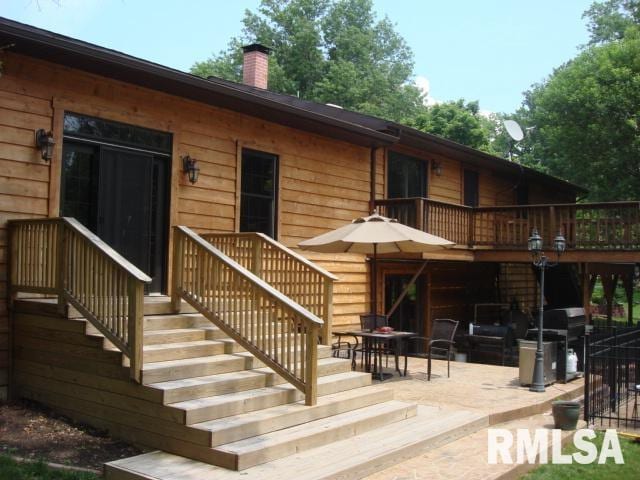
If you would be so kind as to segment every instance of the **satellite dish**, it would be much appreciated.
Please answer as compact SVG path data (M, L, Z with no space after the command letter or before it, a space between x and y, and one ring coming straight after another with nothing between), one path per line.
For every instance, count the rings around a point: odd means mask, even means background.
M510 137L517 142L521 141L524 137L524 134L520 126L516 121L512 120L504 120L503 122L505 129Z

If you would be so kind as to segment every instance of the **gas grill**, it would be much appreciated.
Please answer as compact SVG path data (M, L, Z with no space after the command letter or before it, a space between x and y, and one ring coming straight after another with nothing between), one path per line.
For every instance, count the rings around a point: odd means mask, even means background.
M565 383L578 375L567 375L566 366L568 349L573 349L578 357L578 369L582 369L584 357L584 348L585 326L586 322L584 308L564 308L564 309L545 310L543 320L543 337L544 341L553 341L557 342L557 381L561 383ZM537 338L537 328L531 329L527 332L527 339L534 340Z

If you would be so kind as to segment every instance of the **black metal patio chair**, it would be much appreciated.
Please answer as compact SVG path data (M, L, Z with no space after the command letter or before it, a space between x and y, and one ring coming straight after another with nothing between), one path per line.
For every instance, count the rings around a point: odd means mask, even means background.
M415 341L422 342L424 346L424 352L416 355L428 359L427 381L430 381L431 374L432 352L434 351L446 353L447 365L447 377L450 378L450 364L451 350L454 343L454 338L459 322L451 319L435 319L433 323L433 329L431 337L416 336L411 338L410 341Z

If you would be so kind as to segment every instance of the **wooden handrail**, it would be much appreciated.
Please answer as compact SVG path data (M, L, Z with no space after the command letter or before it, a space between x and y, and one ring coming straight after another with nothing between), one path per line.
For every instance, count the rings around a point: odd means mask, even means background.
M186 227L174 227L174 261L172 299L176 309L182 298L238 343L303 393L306 405L315 405L317 398L317 349L319 332L324 322L315 315L292 300Z
M131 377L140 383L143 360L143 306L144 284L151 282L150 278L73 218L9 220L10 260L10 297L19 292L28 292L57 295L60 313L64 312L67 302L74 307L113 344L129 358Z
M240 233L223 233L203 234L201 237L270 285L324 321L320 336L323 344L327 345L331 344L331 332L333 308L333 282L338 278L292 250L261 233L255 232L244 232Z

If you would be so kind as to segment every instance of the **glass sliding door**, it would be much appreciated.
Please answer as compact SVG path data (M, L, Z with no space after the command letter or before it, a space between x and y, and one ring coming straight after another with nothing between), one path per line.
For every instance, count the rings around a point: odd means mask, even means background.
M166 256L168 228L168 186L170 162L170 134L68 113L65 117L65 129L61 182L61 215L75 218L96 234L104 241L152 278L152 283L147 288L147 293L161 293L165 291ZM160 146L169 152L148 150Z

